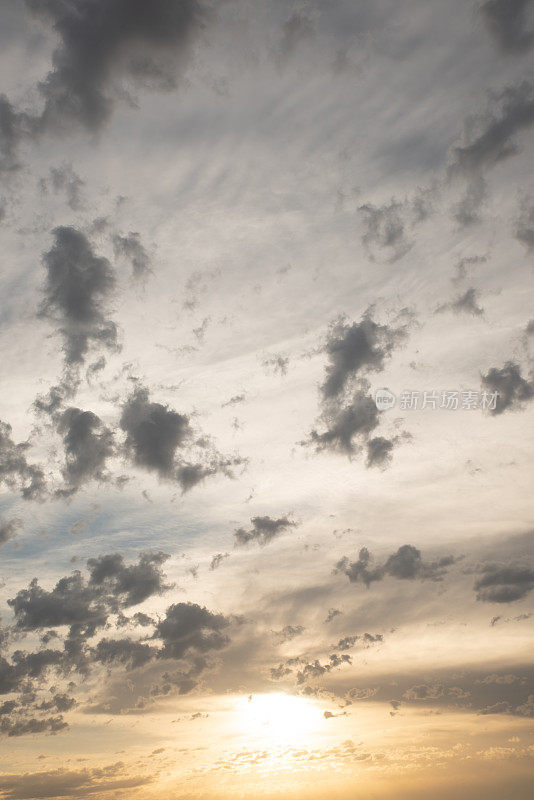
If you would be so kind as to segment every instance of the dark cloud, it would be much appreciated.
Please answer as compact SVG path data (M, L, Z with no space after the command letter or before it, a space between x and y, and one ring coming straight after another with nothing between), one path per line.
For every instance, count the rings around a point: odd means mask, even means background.
M10 520L4 520L0 519L0 546L6 543L15 537L17 531L22 525L21 521L15 518Z
M61 715L42 719L37 718L7 719L0 719L0 734L6 735L10 737L17 737L29 734L47 733L55 734L63 730L68 726ZM3 785L0 778L0 786Z
M338 397L342 394L350 380L358 376L363 372L377 372L383 370L385 360L390 356L394 349L407 335L406 326L393 327L376 323L368 310L359 322L350 323L344 318L335 321L330 327L325 348L328 360L325 380L320 390L325 400Z
M503 52L509 54L520 53L530 49L534 40L534 33L527 29L527 10L532 0L486 0L479 9L491 34Z
M361 548L357 560L352 562L346 556L335 565L334 573L343 572L351 582L362 582L368 589L372 582L379 581L388 576L403 580L415 580L413 579L440 581L445 574L448 568L458 560L451 556L446 556L432 562L424 561L419 550L412 545L403 545L382 564L374 566L372 556L366 547Z
M138 280L151 272L151 263L150 258L146 250L141 241L139 234L135 232L131 232L126 236L115 235L113 238L113 245L115 257L121 256L127 259L131 264L133 277Z
M176 451L192 439L193 433L188 417L178 413L159 403L150 402L148 389L138 388L124 406L119 426L127 433L126 446L135 464L157 473L161 478L170 478L174 477L176 467L175 463Z
M229 641L227 636L223 631L229 624L229 619L221 614L215 614L195 603L178 603L170 606L167 610L165 617L158 623L154 636L164 642L159 654L161 658L167 658L180 659L190 652L205 653L209 651L222 649Z
M42 258L47 272L40 314L57 322L64 341L65 360L68 366L82 364L91 345L103 346L112 349L117 349L117 329L115 324L107 315L106 303L115 285L115 278L109 261L105 258L96 256L88 239L83 233L72 227L58 227L53 231L54 245Z
M32 580L28 588L19 591L8 603L15 615L16 627L20 630L36 630L67 625L91 635L106 624L110 614L127 607L138 604L152 596L161 594L171 587L165 584L161 566L169 557L160 552L146 552L140 554L138 562L127 566L122 555L116 553L87 560L89 580L85 579L79 570L59 580L52 590L43 589L36 578Z
M330 327L325 348L328 357L325 380L320 388L321 413L317 420L318 424L302 444L312 445L317 451L329 450L347 455L351 458L365 447L367 452L367 466L384 467L389 463L394 445L403 437L397 436L389 439L382 436L371 438L371 434L379 424L380 413L370 392L370 383L365 377L368 373L383 371L386 360L397 346L407 337L408 322L400 321L395 325L382 325L374 321L369 310L359 322L350 323L344 318L337 319Z
M112 433L94 413L72 407L66 409L60 416L58 424L58 431L62 435L65 453L65 465L63 469L63 476L68 489L58 491L61 494L73 494L85 483L90 480L106 481L107 477L105 470L106 461L114 452Z
M101 556L88 560L87 564L90 574L90 584L109 590L110 594L121 596L123 606L137 605L152 596L159 595L173 587L169 584L165 584L162 566L170 556L162 552L147 551L140 554L138 562L131 565L126 565L123 556L117 553Z
M303 668L297 672L297 684L301 684L316 680L335 669L347 664L351 664L352 660L350 656L346 654L341 655L334 653L329 656L329 661L323 664L316 660L311 663L306 664Z
M187 55L196 33L201 29L205 15L198 0L154 0L149 4L141 0L75 0L65 3L54 0L26 0L27 7L52 27L60 42L53 55L53 68L38 86L46 104L38 123L39 129L62 129L74 123L95 131L105 122L112 111L114 95L122 79L161 90L175 88L176 60Z
M388 439L381 436L370 439L367 443L367 453L366 466L371 467L375 466L384 467L388 465L391 461L394 447L397 441L399 441L399 437Z
M394 263L405 255L411 248L413 243L409 240L406 234L406 225L404 204L392 199L390 203L382 206L376 206L370 203L360 206L358 210L363 219L366 230L363 236L362 241L373 259L379 256L384 258L387 263Z
M53 733L66 727L62 715L75 706L75 700L63 691L50 689L51 696L42 696L48 671L54 670L59 680L74 671L85 677L98 665L123 668L128 674L150 663L182 662L177 672L165 672L162 676L163 683L150 689L151 700L170 694L173 689L181 693L189 692L196 686L198 677L206 668L210 652L222 649L230 642L225 630L230 624L230 619L193 603L177 603L168 607L163 617L156 621L141 611L127 618L121 611L171 589L165 582L162 566L169 556L160 552L142 552L137 562L128 565L121 554L114 553L87 560L88 578L77 571L63 578L50 590L43 589L36 579L7 602L14 614L13 641L18 642L27 635L33 640L33 631L47 631L41 637L41 645L54 640L58 649L41 649L33 652L13 651L9 659L0 657L0 694L19 692L19 697L0 704L0 733L12 736L30 733ZM109 630L114 625L141 626L141 635L119 638L107 634L94 643L90 641L101 632ZM59 712L53 726L46 713ZM155 628L148 639L144 630L148 626ZM68 626L66 633L50 628Z
M251 518L252 527L249 529L239 528L234 531L235 546L242 546L254 543L264 546L289 529L297 526L297 523L293 521L287 516L280 518L274 519L268 516L258 516Z
M119 663L131 669L135 669L144 665L153 659L157 653L157 649L145 643L126 638L122 639L117 639L103 638L98 643L94 651L94 656L97 661L103 664L114 664Z
M502 368L492 368L485 374L481 375L482 386L489 391L498 393L495 409L489 412L493 415L498 415L507 410L520 410L523 405L534 397L534 382L532 378L527 379L522 376L520 366L514 362L508 360Z
M353 440L357 437L361 437L365 440L368 436L377 426L379 422L379 414L374 400L368 392L369 384L362 382L362 388L356 392L351 402L340 407L337 403L333 404L325 404L318 421L322 424L322 430L312 429L309 441L318 451L327 450L344 453L350 456L358 452L359 448Z
M474 588L477 593L477 600L496 603L510 603L524 598L534 587L534 570L527 567L503 567L488 565L484 569L481 577L476 580Z
M27 442L16 444L11 437L12 429L10 425L0 420L0 483L4 483L9 489L19 489L25 499L41 499L46 491L45 475L41 467L31 464L27 461L26 454L31 445Z
M227 458L218 453L207 438L196 436L187 415L181 414L160 403L150 401L148 390L139 385L123 406L119 425L126 434L125 451L135 465L156 473L160 479L176 481L185 493L207 477L220 473L231 476L231 467L242 464L243 460L238 457Z

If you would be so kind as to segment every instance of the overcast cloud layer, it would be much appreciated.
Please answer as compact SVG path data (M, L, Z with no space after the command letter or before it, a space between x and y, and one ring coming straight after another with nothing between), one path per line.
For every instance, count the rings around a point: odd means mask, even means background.
M534 745L532 432L534 415L534 72L534 2L530 0L348 0L285 2L278 0L12 0L0 9L0 233L3 242L0 314L0 800L67 798L163 800L411 798L517 800L530 798Z

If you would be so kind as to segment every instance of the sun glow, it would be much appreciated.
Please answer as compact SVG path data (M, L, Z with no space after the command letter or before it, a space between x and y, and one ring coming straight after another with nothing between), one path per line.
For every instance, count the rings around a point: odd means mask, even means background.
M239 724L243 732L255 737L268 739L272 743L287 743L306 738L318 732L321 728L324 720L322 712L313 702L301 697L279 693L251 695L247 698L242 698L238 704L238 710L240 717Z

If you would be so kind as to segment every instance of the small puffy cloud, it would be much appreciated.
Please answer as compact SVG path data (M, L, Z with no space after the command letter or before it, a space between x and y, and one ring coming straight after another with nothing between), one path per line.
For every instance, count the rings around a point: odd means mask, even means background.
M495 408L490 413L495 416L509 410L520 410L526 403L534 398L534 379L523 377L520 366L515 362L507 361L502 368L491 368L486 374L482 374L481 378L482 386L490 392L497 392L498 396Z
M160 479L178 482L184 493L209 476L220 473L231 475L231 467L242 464L243 460L238 457L225 457L216 451L206 437L199 437L195 435L189 416L179 413L165 405L151 401L148 389L139 385L123 405L119 426L126 434L124 451L135 465L157 474Z
M234 533L235 545L242 546L254 543L264 546L286 531L297 526L298 523L294 522L287 516L280 518L274 519L268 516L256 516L251 519L252 527L248 529L242 528L236 529Z
M39 314L56 322L63 337L65 360L68 366L82 364L90 346L102 346L112 349L117 349L117 326L107 315L107 302L115 284L115 276L107 258L96 256L85 234L73 227L63 226L53 229L54 243L51 249L43 255L43 261L46 271L43 299Z

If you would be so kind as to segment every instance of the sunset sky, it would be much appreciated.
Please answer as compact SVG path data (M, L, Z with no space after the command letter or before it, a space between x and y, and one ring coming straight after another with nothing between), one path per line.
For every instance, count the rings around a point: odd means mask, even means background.
M534 339L534 1L520 0L4 0L0 9L0 233L2 237L0 320L0 800L74 799L119 800L529 800L534 776L534 529L533 525Z

